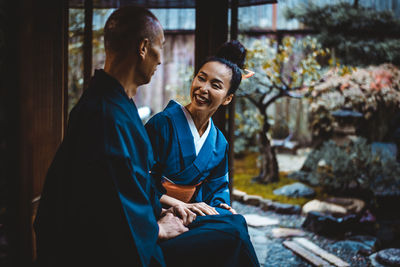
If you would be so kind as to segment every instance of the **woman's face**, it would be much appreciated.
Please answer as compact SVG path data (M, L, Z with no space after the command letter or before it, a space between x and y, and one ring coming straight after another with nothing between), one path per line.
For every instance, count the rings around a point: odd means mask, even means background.
M225 105L229 104L232 99L233 95L232 94L228 96L227 93L230 87L230 84L232 73L231 69L219 62L212 61L204 64L195 77L192 83L191 88L190 97L191 95L191 107L199 111L203 110L211 113L212 114L217 110L220 105Z

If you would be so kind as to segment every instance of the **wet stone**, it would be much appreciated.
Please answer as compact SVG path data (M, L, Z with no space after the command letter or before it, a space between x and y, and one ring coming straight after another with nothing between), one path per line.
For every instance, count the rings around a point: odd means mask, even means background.
M378 262L377 258L376 258L378 253L375 253L369 256L369 258L370 262L373 267L388 267L385 265L383 265Z
M305 234L305 232L299 229L287 228L273 228L272 231L273 237L278 238L284 238L298 236L304 236Z
M308 202L303 206L302 211L306 214L312 211L321 213L326 214L333 214L342 215L346 214L347 210L343 207L338 205L329 203L315 199Z
M267 199L263 199L260 201L260 205L259 205L262 210L267 211L271 208L268 207L272 204L272 200Z
M307 214L306 219L303 224L302 227L306 229L315 233L327 236L332 236L340 234L344 234L346 232L350 231L358 226L358 220L356 215L352 214L337 218L333 216L317 212L312 211Z
M232 193L232 196L233 200L238 201L242 201L244 196L246 195L246 193L242 191L235 189L234 189Z
M249 226L258 227L266 226L271 225L275 225L279 223L279 220L273 218L265 217L267 216L262 216L255 214L244 214L243 216L245 217L246 221Z
M349 259L360 264L360 265L357 266L366 266L361 264L364 262L365 264L367 261L364 257L360 251L370 250L370 246L364 244L360 242L349 240L342 240L344 241L339 241L335 243L328 247L328 250L332 253L339 256L343 259ZM352 267L355 264L351 264Z
M372 251L374 248L376 241L377 243L377 238L373 236L363 235L356 235L358 236L353 236L349 237L349 240L361 243L367 246L368 250Z
M260 205L260 203L262 199L262 197L255 195L244 195L243 198L243 202L248 205L256 206Z
M315 195L315 191L311 188L302 183L297 182L292 184L284 186L273 191L274 195L282 195L290 197L312 197Z
M366 204L365 203L363 200L355 198L354 198L332 197L327 199L326 198L326 202L332 203L343 207L346 209L347 213L354 213L358 214L364 209Z
M300 214L301 212L301 207L298 205L294 205L283 203L275 202L271 202L268 207L270 211L271 210L277 212L275 213L286 214Z
M391 266L400 266L400 249L398 248L391 248L383 250L382 250L377 253L377 255L376 259L377 259L379 263L384 264Z

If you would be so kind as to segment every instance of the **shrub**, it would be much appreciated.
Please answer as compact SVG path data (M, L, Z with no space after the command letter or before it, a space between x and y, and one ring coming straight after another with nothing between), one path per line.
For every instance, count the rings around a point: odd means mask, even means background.
M313 138L327 140L332 134L333 130L337 123L332 115L332 112L339 109L345 109L360 112L362 116L360 127L357 129L357 133L371 141L388 141L391 129L388 129L394 116L400 112L400 70L391 64L385 64L378 66L371 66L367 68L360 68L344 75L342 75L335 70L330 71L324 78L322 82L315 86L312 96L312 102L310 106L311 112L311 123Z
M367 143L366 138L356 138L347 147L339 146L331 140L326 142L318 149L312 151L307 158L301 171L291 174L292 178L296 178L314 185L320 185L328 192L343 193L354 192L373 193L386 191L389 193L400 193L400 164L391 154L384 150L373 150L371 145Z

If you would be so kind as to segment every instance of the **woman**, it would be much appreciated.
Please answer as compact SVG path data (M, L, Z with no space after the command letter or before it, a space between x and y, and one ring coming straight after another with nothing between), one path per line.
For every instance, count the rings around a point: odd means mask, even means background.
M156 165L155 171L161 174L163 185L168 192L160 198L160 202L167 207L174 206L181 206L187 214L192 215L236 214L235 210L230 207L228 168L228 144L222 133L214 125L211 117L221 105L229 105L242 79L241 69L244 64L246 51L239 41L232 41L226 43L221 47L216 56L209 58L205 61L192 81L190 96L191 102L185 107L174 101L170 101L167 107L161 112L155 115L145 126L152 143Z

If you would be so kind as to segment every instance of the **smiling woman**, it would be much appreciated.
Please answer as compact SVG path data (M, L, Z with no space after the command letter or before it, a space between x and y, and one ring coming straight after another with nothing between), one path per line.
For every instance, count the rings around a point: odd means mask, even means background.
M155 115L145 126L152 144L155 164L152 170L156 179L160 179L165 191L160 200L165 207L173 207L185 223L190 228L201 222L207 222L207 227L223 232L227 224L233 232L229 233L243 246L238 251L245 251L244 262L230 262L223 266L259 266L255 253L248 234L247 227L243 216L237 214L230 206L228 167L228 144L221 131L216 128L211 118L219 106L229 104L240 83L242 76L240 69L243 65L246 51L239 41L233 41L224 44L216 56L207 59L200 68L192 82L190 92L190 103L185 106L171 100L165 110ZM174 263L177 258L194 258L181 251L174 257L166 257L167 265L176 266L182 266ZM227 252L225 247L218 244L216 240L207 244L207 250L214 251L214 246L218 250L218 254ZM184 244L190 244L196 237L187 236ZM239 223L230 224L230 220L239 220ZM170 242L181 242L177 238ZM165 243L160 243L164 250ZM232 253L228 258L232 257L236 253Z
M165 206L182 206L182 217L192 219L197 215L231 214L236 212L230 207L230 201L228 183L228 144L222 133L215 127L211 117L221 105L226 105L230 103L240 83L242 76L240 68L243 67L246 51L240 42L233 41L223 44L216 56L208 58L203 64L191 83L190 98L191 102L185 107L174 101L170 102L164 111L156 115L145 125L152 143L156 164L154 172L160 173L161 181L166 190L166 194L160 199Z

